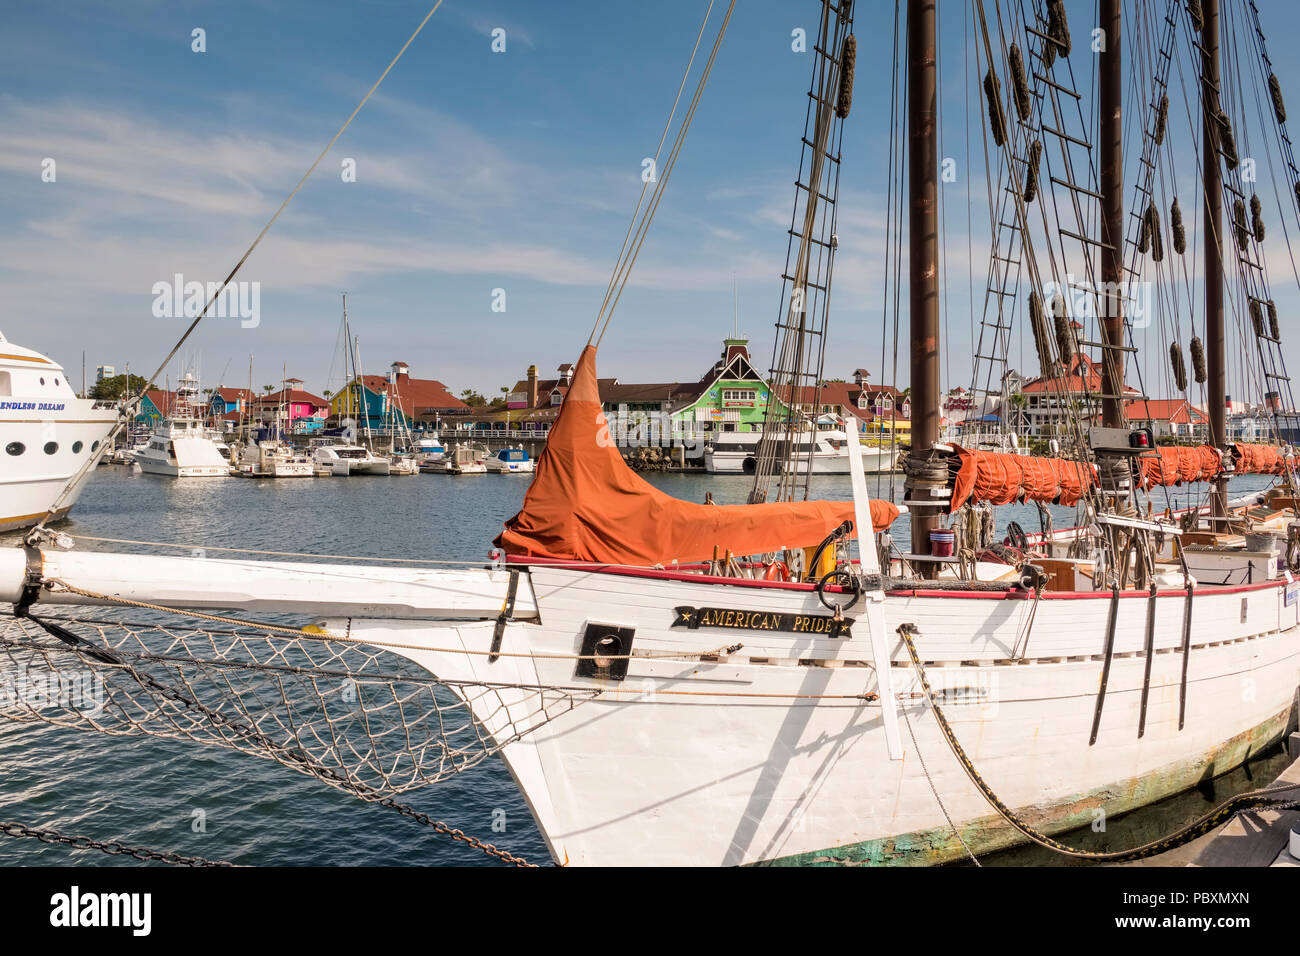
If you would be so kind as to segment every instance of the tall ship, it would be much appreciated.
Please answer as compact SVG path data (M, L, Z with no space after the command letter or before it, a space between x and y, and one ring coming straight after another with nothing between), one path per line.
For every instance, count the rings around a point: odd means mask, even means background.
M324 561L248 562L61 551L43 539L0 557L0 594L39 618L47 606L146 602L187 623L159 635L165 661L138 630L121 639L65 608L59 625L85 642L55 641L39 622L19 621L8 646L120 674L123 660L155 682L119 679L110 713L107 724L64 712L62 723L179 736L256 753L371 801L443 781L499 756L524 795L554 861L563 865L932 864L974 856L1031 840L1066 858L1134 859L1168 847L1176 836L1104 853L1076 849L1058 835L1177 793L1233 768L1281 738L1300 710L1300 549L1290 391L1262 239L1270 215L1299 225L1300 169L1286 158L1269 164L1280 185L1241 175L1245 147L1291 156L1284 103L1253 3L1211 1L1099 5L1100 53L1071 38L1090 33L1057 1L943 7L968 22L971 136L987 153L965 177L995 205L980 246L989 263L970 371L979 401L999 390L1021 328L1037 372L1031 454L1003 454L941 441L942 283L937 0L909 0L894 12L895 71L857 60L854 15L887 16L878 5L822 0L808 45L812 71L769 381L772 389L746 505L679 501L632 473L610 437L597 385L597 356L709 79L736 5L705 14L690 110L670 116L666 144L519 512L503 524L488 567L384 568ZM900 342L911 387L911 441L899 476L868 481L860 442L847 442L852 500L817 500L810 457L791 449L797 395L824 379L843 155L855 81L890 87L887 261L899 276L872 331ZM1162 444L1133 410L1164 384L1207 405L1206 435L1187 444ZM1267 441L1230 440L1226 433L1229 319L1244 381L1264 402ZM1137 317L1160 332L1160 352L1146 363L1133 334ZM222 617L200 626L188 614L233 606L277 624ZM202 718L233 694L248 725ZM1041 527L1026 534L1005 507L1036 510ZM1172 487L1201 489L1191 508L1172 508ZM364 691L336 699L344 663ZM1246 478L1251 500L1233 503L1228 481ZM1095 64L1097 99L1074 74ZM1142 317L1132 289L1157 290ZM1195 81L1176 89L1172 63ZM398 663L419 669L399 682Z
M86 459L96 453L119 416L115 405L77 397L62 367L46 356L11 342L0 333L0 442L3 446L3 467L0 471L0 532L30 527L47 518L63 518L75 504L91 472L79 472Z

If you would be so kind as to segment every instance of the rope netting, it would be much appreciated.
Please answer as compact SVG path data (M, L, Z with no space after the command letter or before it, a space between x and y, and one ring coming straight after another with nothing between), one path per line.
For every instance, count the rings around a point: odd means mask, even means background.
M367 800L379 800L446 779L480 764L503 748L595 695L582 689L443 681L399 655L355 642L270 633L252 626L221 628L169 621L111 620L111 611L95 617L73 613L0 619L0 719L36 721L119 736L146 735L221 746L277 762Z

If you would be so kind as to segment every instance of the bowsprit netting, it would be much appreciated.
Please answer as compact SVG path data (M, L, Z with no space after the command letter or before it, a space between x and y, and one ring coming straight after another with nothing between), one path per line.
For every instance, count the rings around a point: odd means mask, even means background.
M378 800L437 782L475 766L509 744L594 696L596 692L535 686L441 681L403 657L365 645L336 639L274 634L251 627L220 629L186 624L119 621L70 614L9 619L0 625L0 718L48 723L118 735L147 735L217 745L272 760L368 800Z

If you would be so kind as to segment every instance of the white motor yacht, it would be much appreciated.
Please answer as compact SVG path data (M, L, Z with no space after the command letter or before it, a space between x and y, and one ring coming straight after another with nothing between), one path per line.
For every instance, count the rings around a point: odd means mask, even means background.
M759 441L762 436L760 432L717 432L705 445L704 462L707 472L723 474L753 474L757 466ZM841 430L807 430L800 434L798 440L798 455L805 461L812 455L812 474L849 474L849 459L846 433ZM863 445L861 450L865 473L879 473L894 470L895 452L892 448ZM784 447L789 437L783 439L776 455L777 461L785 458ZM801 472L807 465L800 464Z
M520 447L503 447L485 459L484 463L488 473L511 474L533 474L535 467L535 462L526 450Z
M9 342L0 333L0 448L4 448L0 473L0 531L28 527L38 523L91 454L98 450L117 418L116 405L78 398L66 379L63 368L44 355ZM92 470L87 470L60 504L57 517L65 516L74 504Z
M197 379L188 373L178 383L173 406L168 415L156 423L148 443L135 453L135 461L143 473L171 477L189 478L229 476L233 470L228 454L222 454L223 437L219 432L206 426L199 416L202 405Z

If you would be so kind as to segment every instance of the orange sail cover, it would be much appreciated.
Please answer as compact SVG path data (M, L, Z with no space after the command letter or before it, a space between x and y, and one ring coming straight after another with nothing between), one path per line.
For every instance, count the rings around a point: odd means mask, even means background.
M1286 473L1287 463L1283 450L1271 445L1238 442L1231 446L1235 472L1240 473L1282 475Z
M1140 472L1139 485L1144 490L1159 485L1177 485L1185 482L1210 481L1222 472L1222 458L1217 449L1208 445L1191 447L1180 447L1162 446L1154 449L1155 456L1138 458Z
M712 559L714 552L750 555L790 548L815 546L845 520L853 520L853 503L817 501L730 506L694 504L676 499L646 483L627 466L610 435L599 397L595 371L595 346L587 346L577 364L570 389L539 461L521 511L508 521L495 543L510 555L641 566ZM888 528L900 513L892 503L872 499L869 509L875 529Z
M1026 500L1053 502L1068 506L1077 503L1096 480L1094 466L1070 460L969 450L956 446L958 471L954 480L950 508L954 512L969 500L986 502L997 505Z

